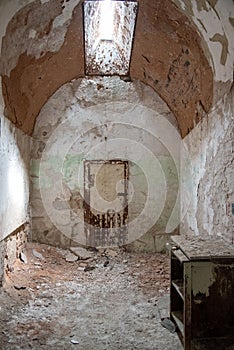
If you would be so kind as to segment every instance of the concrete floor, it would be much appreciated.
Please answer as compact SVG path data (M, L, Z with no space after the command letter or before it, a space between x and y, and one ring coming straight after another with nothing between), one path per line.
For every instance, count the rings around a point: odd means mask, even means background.
M17 261L13 271L9 272L0 299L0 348L5 350L32 349L54 349L111 350L183 350L175 332L171 333L161 325L159 314L166 315L168 306L168 297L162 297L168 294L169 282L169 264L167 256L160 254L132 254L121 251L105 253L94 253L92 258L70 262L66 261L67 251L43 245L35 245L31 244L26 252L27 263ZM32 253L32 249L43 256L38 258Z

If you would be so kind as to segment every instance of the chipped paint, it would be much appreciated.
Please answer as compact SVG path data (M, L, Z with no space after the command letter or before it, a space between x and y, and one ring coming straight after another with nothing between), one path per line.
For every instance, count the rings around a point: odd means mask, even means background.
M139 82L125 82L117 77L98 78L74 80L60 88L48 101L41 111L34 130L34 144L32 148L32 166L31 179L32 185L31 196L33 223L34 230L37 234L37 238L42 241L44 227L48 228L51 222L46 213L39 190L50 198L54 192L52 178L61 179L62 183L66 186L73 197L83 197L84 185L82 172L84 160L100 159L126 159L134 157L135 161L129 162L129 178L134 190L133 198L130 186L128 215L130 222L138 218L144 209L147 198L148 183L144 172L152 173L152 161L145 156L140 149L136 151L140 144L146 143L147 148L157 153L157 158L168 185L166 203L160 221L153 226L149 234L145 239L148 243L148 249L152 251L155 249L154 242L152 238L156 231L164 231L176 200L176 196L178 188L178 179L174 163L164 145L142 129L134 127L134 123L139 113L137 109L144 105L149 107L149 117L154 109L176 126L175 119L167 107L152 89ZM78 224L78 218L83 218L84 209L79 200L79 204L74 213L68 205L58 219L67 235L72 235L73 239L80 241L85 225L81 222L79 230L75 228ZM56 134L56 140L52 143L55 151L54 158L47 155L46 159L41 164L42 168L38 174L41 155L41 143L45 143L53 136L52 131ZM62 162L59 151L65 147L64 135L75 138L74 142ZM124 147L122 157L115 155L121 147L114 148L111 143L121 139L128 141L128 147ZM161 192L157 189L157 203L150 202L155 213L164 201L161 196ZM143 225L153 219L147 210L142 221ZM162 182L160 172L154 175L153 184L158 184ZM51 243L59 239L51 234ZM70 230L68 216L72 221L72 230ZM63 193L58 193L55 197L62 198ZM120 118L120 123L115 123L116 117ZM74 129L79 130L79 134L74 134ZM152 128L157 128L156 122ZM50 131L45 134L46 129ZM53 119L49 119L52 114ZM62 132L63 124L65 128Z
M194 298L198 297L198 301L199 303L199 299L205 297L203 296L208 297L210 293L210 289L216 279L215 278L214 268L212 264L209 262L205 263L204 261L204 263L200 263L196 265L195 264L191 266L193 276L192 291Z
M16 14L9 24L8 29L3 41L4 47L2 51L2 72L10 73L10 77L4 75L3 80L3 92L6 106L5 110L9 119L25 132L31 135L36 118L41 108L50 96L64 83L74 78L83 76L85 71L84 62L82 7L80 3L74 9L71 20L66 18L66 8L71 9L68 3L52 0L43 4L36 2L31 3ZM132 79L138 79L151 86L168 104L178 120L182 137L186 135L210 108L212 104L212 71L202 50L200 38L187 18L172 3L167 1L161 6L148 0L143 0L140 7L135 34L135 39L131 56L130 73ZM157 21L154 15L155 10L158 14L161 21ZM126 44L126 36L120 39ZM68 23L67 31L64 37L64 30ZM151 43L157 41L157 46ZM168 46L171 50L168 56ZM28 36L28 42L24 39ZM56 23L56 28L52 26ZM13 50L11 46L13 40Z
M222 50L220 58L220 63L225 66L227 60L227 56L229 52L228 49L228 41L226 36L224 33L223 35L216 33L211 39L210 37L210 41L215 42L219 42L221 44L222 48Z
M39 4L38 1L30 2L27 6L20 8L13 18L14 23L19 18L27 24L15 31L13 26L8 26L8 31L11 32L9 37L3 38L2 45L2 49L5 51L7 59L2 58L0 69L2 74L9 76L11 71L16 67L19 56L26 53L29 56L35 57L37 59L41 58L48 52L58 52L63 44L67 29L71 21L74 8L79 2L79 0L75 0L67 2L63 6L59 2L59 7L54 1L46 2ZM24 39L28 37L28 41Z
M11 122L2 115L0 115L0 123L1 127L0 134L0 176L1 198L5 200L0 200L0 242L18 227L28 220L29 187L28 171L29 169L30 143L30 138L14 127Z
M222 81L226 82L232 80L233 62L234 53L233 26L231 18L234 18L234 9L232 0L227 0L224 5L223 0L212 0L208 1L202 0L173 0L190 18L195 24L204 40L203 45L206 55L213 67L216 81ZM215 41L210 40L210 38L215 38ZM220 94L217 98L221 98Z
M192 17L193 15L193 8L192 4L190 0L174 0L174 3L186 13Z
M22 8L28 4L29 4L35 1L36 0L27 0L22 3L21 1L15 0L1 0L0 3L1 24L0 27L0 53L1 51L2 43L2 39L6 32L7 26L12 17Z
M229 21L234 28L234 18L230 17L229 16Z
M69 2L64 2L63 10L61 15L57 16L53 22L53 24L52 28L54 29L59 27L63 27L67 28L67 26L69 23L72 17L73 11L76 6L80 1L81 0L69 0Z
M231 211L227 209L233 198L233 167L232 163L233 141L233 97L234 91L232 90L229 95L219 102L215 109L201 121L184 140L189 152L193 171L193 176L191 180L191 187L192 199L186 215L181 225L181 233L185 234L189 232L198 235L201 233L206 233L210 235L214 235L221 236L231 243L234 239L233 232L233 225Z

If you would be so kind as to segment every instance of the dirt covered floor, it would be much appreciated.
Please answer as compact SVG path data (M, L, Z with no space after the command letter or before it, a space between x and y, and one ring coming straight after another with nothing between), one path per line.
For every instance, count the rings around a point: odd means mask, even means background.
M131 253L121 250L111 250L90 252L78 251L71 252L53 247L29 243L26 251L7 274L5 283L0 296L0 349L4 350L31 349L46 349L119 350L167 350L182 349L176 334L171 333L161 325L160 315L163 310L159 310L158 304L169 291L169 261L168 256L161 254L141 254Z

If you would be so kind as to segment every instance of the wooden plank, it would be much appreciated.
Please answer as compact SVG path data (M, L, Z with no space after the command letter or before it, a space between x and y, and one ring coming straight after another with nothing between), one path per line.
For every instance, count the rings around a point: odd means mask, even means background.
M172 253L181 263L189 261L188 260L188 259L186 255L179 249L175 249L177 250L173 250L171 251Z
M172 242L181 249L184 254L191 260L221 258L234 258L234 247L223 240L223 239L216 236L211 236L203 235L197 236L189 235L181 236L183 235L172 236Z
M183 285L183 281L179 280L178 280L171 281L172 284L182 299L184 300Z
M191 331L192 325L192 320L191 299L191 290L192 286L191 269L191 264L192 263L188 262L184 264L184 275L183 279L184 283L184 312L183 316L184 322L184 350L190 350L191 348L191 337L192 329Z
M183 319L183 315L182 311L173 311L171 314L179 330L183 337L184 337L184 328Z

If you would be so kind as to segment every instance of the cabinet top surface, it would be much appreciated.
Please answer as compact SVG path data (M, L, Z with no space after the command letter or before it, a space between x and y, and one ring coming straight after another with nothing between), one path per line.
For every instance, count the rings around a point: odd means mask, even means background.
M214 236L194 236L189 235L185 236L172 236L172 242L181 249L188 258L192 260L197 259L225 258L234 258L234 245L229 244L222 239Z

